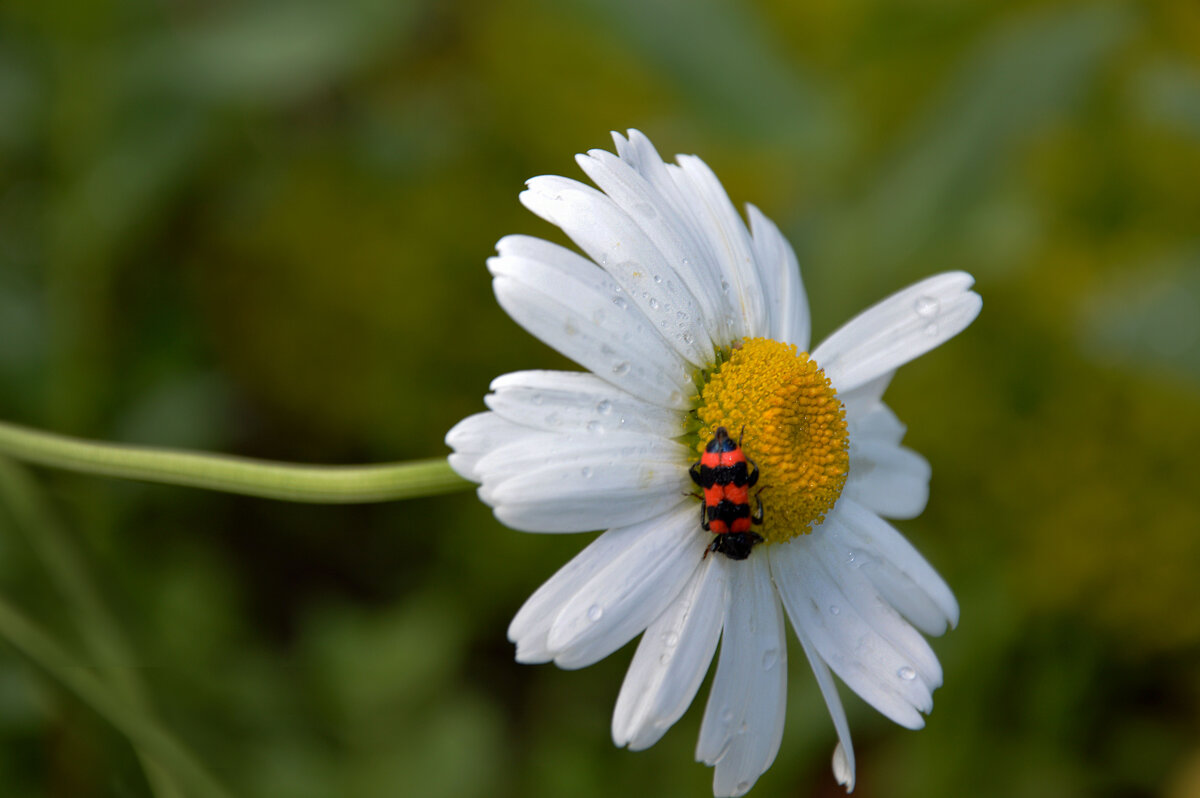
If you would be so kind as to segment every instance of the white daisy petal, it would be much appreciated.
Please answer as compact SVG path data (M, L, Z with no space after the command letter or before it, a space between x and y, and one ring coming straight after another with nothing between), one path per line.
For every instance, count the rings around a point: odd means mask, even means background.
M749 233L717 177L705 163L695 156L679 155L677 166L668 166L669 173L683 195L691 199L689 204L702 232L706 236L724 280L722 287L729 290L729 301L734 317L731 329L736 336L764 336L768 334L769 319L760 276L756 267Z
M493 393L485 397L485 402L497 415L511 422L546 431L565 430L582 430L598 435L616 432L672 437L683 434L683 418L679 412L643 401L590 373L551 371L522 371L504 375L494 380L490 387Z
M577 181L554 176L532 178L520 196L522 203L533 212L558 226L585 252L599 264L624 290L623 298L640 310L682 357L697 366L709 361L704 351L711 351L702 310L682 279L653 241L624 210L604 194Z
M633 525L611 529L600 535L556 573L530 596L512 620L507 632L509 640L517 645L516 660L527 663L548 662L554 658L547 644L548 633L561 608L597 573L611 563L614 557L634 546L644 533L644 522Z
M912 677L921 679L931 692L942 684L942 670L936 656L923 636L898 613L862 568L870 559L864 553L850 554L856 550L846 547L848 536L841 528L845 525L835 512L825 523L820 534L807 541L811 550L830 576L838 585L854 613L911 665Z
M580 532L628 524L670 510L691 487L688 472L688 450L678 443L650 436L615 434L602 437L531 432L523 443L502 447L481 458L475 465L483 480L481 495L493 507L498 518L513 528L534 532Z
M709 556L693 574L689 583L670 605L646 630L630 665L614 709L612 732L615 744L641 751L656 743L682 715L695 697L716 649L722 626L725 590L725 569L715 566L717 557Z
M845 407L847 420L850 420L856 416L870 412L880 401L896 371L892 370L848 391L839 391L838 397Z
M472 481L481 481L482 477L477 470L477 462L490 451L521 440L526 436L527 430L493 413L478 413L464 419L448 431L444 442L455 451L448 457L449 465L461 476Z
M774 223L761 213L757 207L748 204L747 208L752 236L752 244L762 281L770 319L768 337L795 344L800 351L807 351L810 343L811 319L807 296L802 280L798 261L793 249Z
M559 613L550 629L546 644L555 652L555 663L564 668L585 667L607 656L647 628L679 593L701 563L706 541L694 533L698 514L694 501L685 501L671 513L646 524L636 543L614 557L610 563L581 587Z
M851 444L849 473L842 495L850 497L885 517L905 519L915 517L923 511L928 499L931 468L925 458L913 451L887 441L867 438Z
M853 414L847 412L846 416L850 441L851 459L857 456L855 452L860 443L868 441L898 445L906 431L906 427L889 407L878 401L874 406L867 410Z
M813 551L808 538L796 538L785 544L778 545L771 558L776 584L793 625L807 634L818 654L846 684L880 712L898 724L915 729L925 725L920 712L932 709L932 697L928 686L917 675L909 659L883 638L860 616L840 585L832 578ZM822 534L819 528L812 535Z
M876 514L844 496L835 511L844 523L843 529L847 550L857 551L865 560L861 569L875 584L887 600L906 618L927 635L941 635L948 626L957 626L960 608L951 590L933 568L899 532Z
M848 741L845 745L840 739L832 755L832 769L836 780L838 784L846 787L847 792L853 792L855 781L855 767L853 750L848 748Z
M720 655L696 750L696 759L714 766L714 796L743 795L774 760L782 737L786 692L786 648L782 614L773 584L767 556L753 556L742 562L722 561L719 566L728 568L725 619Z
M935 348L966 328L981 310L981 298L969 289L975 280L965 272L950 272L933 276L898 292L860 314L836 331L813 351L813 357L821 366L839 393L849 391Z
M603 150L592 150L586 155L577 156L577 161L586 174L620 207L634 220L661 253L663 265L670 270L661 277L681 281L697 302L702 315L694 320L690 328L679 332L687 337L679 342L681 351L692 353L689 359L698 364L712 361L714 355L709 330L720 329L714 325L724 315L724 305L718 280L711 270L690 268L705 256L702 243L682 217L674 204L659 193L658 188L626 161Z
M722 271L718 265L721 259L706 230L703 215L697 215L694 198L684 192L648 138L636 130L628 130L628 141L618 133L612 133L619 157L641 175L656 191L664 203L673 209L675 218L682 224L686 240L699 251L699 256L680 266L702 274L696 278L710 285L716 301L717 314L709 320L713 325L710 334L715 343L726 345L745 333L735 333L731 326L734 320L733 306L726 293L721 289Z
M496 245L500 255L488 261L498 302L515 321L558 351L593 371L596 375L629 392L660 405L684 409L694 389L690 381L691 369L656 331L651 321L627 299L621 288L606 272L563 247L525 237L509 236Z
M848 722L833 676L827 664L821 659L807 633L802 626L793 624L793 627L809 662L835 727L839 741L833 757L833 770L838 783L846 787L848 793L853 791L855 779L855 760Z

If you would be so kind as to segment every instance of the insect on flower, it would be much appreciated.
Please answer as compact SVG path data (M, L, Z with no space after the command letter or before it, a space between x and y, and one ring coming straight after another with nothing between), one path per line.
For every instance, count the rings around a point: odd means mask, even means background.
M734 560L745 560L755 545L763 541L763 537L750 530L752 525L762 525L765 511L760 497L756 496L756 510L751 514L748 491L758 482L759 468L745 454L741 447L741 435L735 443L724 427L718 427L705 449L705 454L688 470L692 480L703 489L703 503L701 509L701 522L703 530L715 533L716 537L705 551L705 558L709 551L721 553Z

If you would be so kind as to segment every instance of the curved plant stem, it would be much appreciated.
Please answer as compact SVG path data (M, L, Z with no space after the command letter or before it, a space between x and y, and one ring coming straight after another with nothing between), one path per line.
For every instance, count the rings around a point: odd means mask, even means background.
M0 454L37 464L92 474L201 488L290 501L320 503L358 503L386 501L435 495L473 487L452 471L444 458L363 466L312 466L168 449L101 443L31 429L0 421Z

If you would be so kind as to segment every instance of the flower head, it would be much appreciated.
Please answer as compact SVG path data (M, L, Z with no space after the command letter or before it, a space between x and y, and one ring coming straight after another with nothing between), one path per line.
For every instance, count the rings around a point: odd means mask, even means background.
M885 518L910 518L922 512L928 496L929 464L900 442L906 428L880 399L896 368L961 332L982 307L965 272L940 274L907 288L860 314L810 351L810 311L795 255L776 227L751 205L746 226L711 170L693 155L665 164L645 135L614 135L617 155L596 149L576 160L601 190L551 175L531 179L520 201L563 230L588 257L534 237L506 236L488 263L500 305L527 330L584 367L588 372L526 371L501 376L492 383L487 412L466 418L447 434L453 468L481 484L479 495L505 524L528 532L604 531L533 594L508 627L520 660L577 668L596 662L642 634L615 707L611 730L616 744L638 750L654 744L691 704L720 642L718 660L695 757L713 767L715 795L741 795L770 767L782 739L786 685L785 612L817 679L839 736L833 763L838 781L853 789L854 759L847 723L831 672L891 720L918 729L942 680L941 667L921 633L936 635L957 622L958 607L947 585ZM735 434L746 463L737 474L714 460L701 496L689 474L716 436L729 451ZM748 547L713 545L724 534L751 526L738 518L754 520Z

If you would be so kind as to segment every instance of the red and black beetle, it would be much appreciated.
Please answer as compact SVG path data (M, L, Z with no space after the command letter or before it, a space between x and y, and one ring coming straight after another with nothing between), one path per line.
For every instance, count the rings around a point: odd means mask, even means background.
M724 427L717 427L700 460L692 465L689 472L693 481L704 490L701 518L703 530L715 533L716 537L706 551L719 552L735 560L745 560L755 545L763 541L763 537L750 530L752 526L762 524L764 511L761 499L756 496L756 509L752 516L749 501L749 489L755 485L759 476L759 469L740 449L740 439L734 442Z

